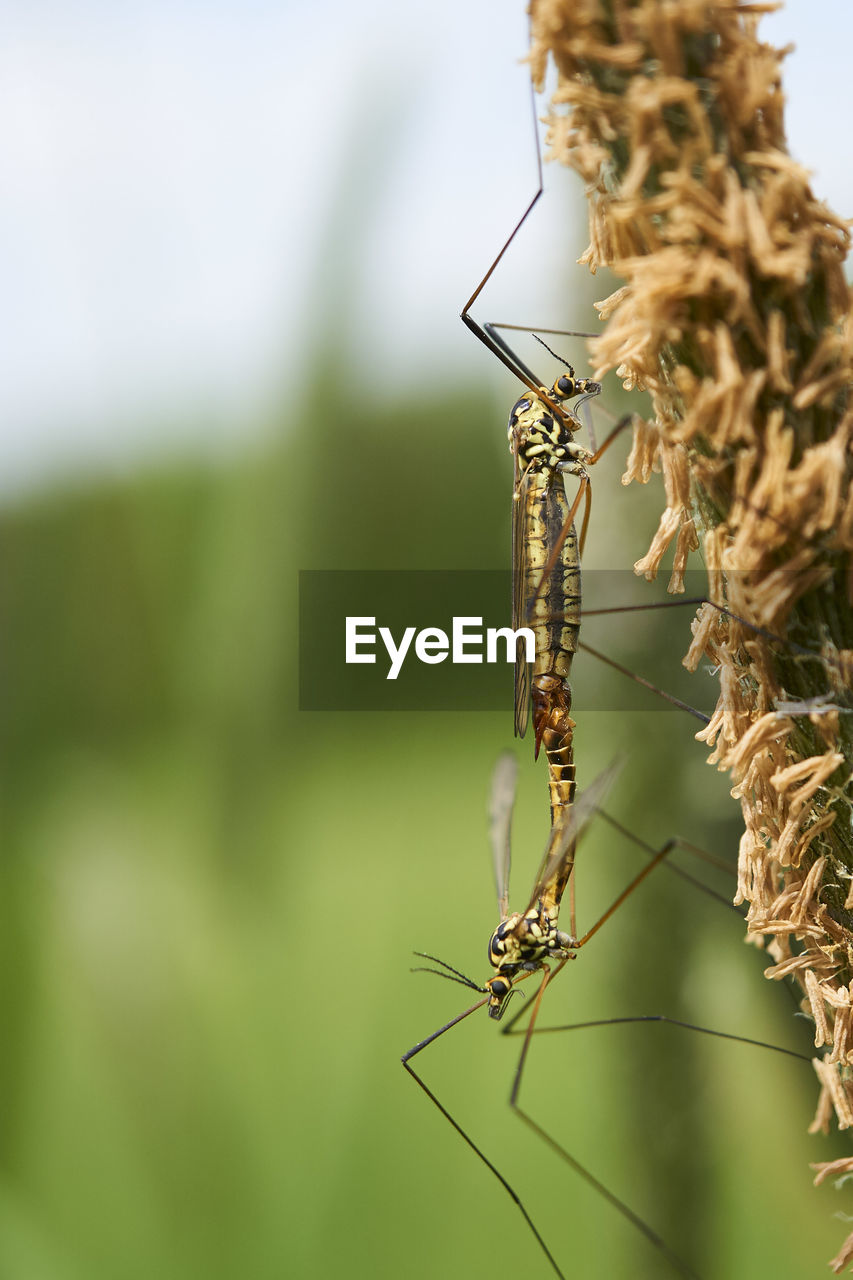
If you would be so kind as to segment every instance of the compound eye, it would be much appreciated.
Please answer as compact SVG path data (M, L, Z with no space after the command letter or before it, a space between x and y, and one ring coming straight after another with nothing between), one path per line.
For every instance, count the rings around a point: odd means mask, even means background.
M502 979L498 979L493 981L490 988L492 996L502 1001L508 993L510 988L508 983Z
M574 394L575 387L573 374L572 376L563 375L556 381L556 388L562 397L568 397Z

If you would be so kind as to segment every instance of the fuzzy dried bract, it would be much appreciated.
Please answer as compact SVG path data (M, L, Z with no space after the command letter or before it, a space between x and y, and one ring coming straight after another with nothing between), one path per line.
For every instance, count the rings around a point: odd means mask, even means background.
M744 814L737 901L748 903L748 931L773 959L768 977L796 976L815 1023L821 1093L816 1124L853 1125L853 909L851 834L853 530L850 295L842 270L849 243L847 225L812 195L806 172L786 153L780 68L785 53L759 41L758 20L776 5L697 0L533 0L531 63L539 85L550 56L560 74L549 123L551 154L583 176L590 202L590 244L582 260L593 270L606 265L625 283L599 306L607 328L592 344L597 378L615 368L626 386L645 389L651 398L651 421L639 424L624 483L662 469L667 503L651 547L634 568L652 578L674 540L673 590L679 590L687 554L702 541L709 577L709 597L730 613L706 605L696 617L688 666L706 654L720 671L721 693L714 717L702 735L718 768L729 771ZM835 1260L839 1269L853 1252L852 1243Z

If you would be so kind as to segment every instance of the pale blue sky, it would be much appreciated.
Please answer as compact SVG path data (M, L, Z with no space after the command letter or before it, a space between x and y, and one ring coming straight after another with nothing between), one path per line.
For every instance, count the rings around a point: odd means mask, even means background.
M518 65L527 23L516 0L368 0L357 7L344 3L133 3L77 2L7 5L0 44L0 167L4 176L0 221L0 319L5 357L0 366L0 474L6 492L67 472L128 465L169 448L218 449L246 436L277 396L298 380L300 364L324 316L344 354L357 358L365 383L427 377L438 362L461 376L492 376L491 364L458 322L458 310L536 185L524 75ZM764 21L764 38L798 44L786 70L790 149L815 172L814 189L845 216L853 212L853 178L847 129L853 8L848 0L790 0L784 12ZM543 209L495 283L486 314L546 323L553 303L543 245L554 243L572 188L570 175L550 171ZM834 101L839 127L826 123Z

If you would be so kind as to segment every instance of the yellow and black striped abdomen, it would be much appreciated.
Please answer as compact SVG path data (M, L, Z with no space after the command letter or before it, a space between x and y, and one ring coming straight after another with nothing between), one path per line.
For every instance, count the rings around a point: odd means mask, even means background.
M586 480L586 466L593 456L573 440L577 419L559 414L540 397L528 395L516 402L510 415L509 436L516 463L513 515L513 625L531 627L535 636L535 660L531 673L520 650L516 665L515 732L523 737L531 704L537 756L543 745L548 759L552 823L559 821L573 801L575 786L570 676L572 659L577 649L581 616L581 585L578 542L565 489L565 476L570 474ZM558 380L550 394L558 400L570 395L597 393L598 385L571 379ZM557 904L566 880L552 886Z
M570 676L572 658L577 649L581 615L581 583L577 536L574 524L568 524L570 510L561 473L552 471L530 473L523 497L523 541L525 549L522 587L524 624L533 630L536 638L536 655L533 677L548 674L563 680Z
M536 754L543 745L548 759L552 822L556 822L573 802L575 787L570 677L572 660L578 645L581 616L581 580L577 536L574 524L569 521L570 509L561 473L546 472L528 476L524 514L526 553L523 577L526 623L535 632L536 650L531 692ZM558 903L565 883L554 886Z

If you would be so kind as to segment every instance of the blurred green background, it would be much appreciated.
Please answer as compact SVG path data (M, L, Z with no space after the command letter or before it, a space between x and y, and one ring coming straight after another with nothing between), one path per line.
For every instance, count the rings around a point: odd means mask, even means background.
M532 190L527 87L507 95L508 69L523 47L524 17L511 5L509 49L498 52L496 6L384 8L372 21L335 3L322 31L298 6L284 6L284 32L227 5L159 29L154 5L130 8L132 33L90 3L61 34L56 13L39 36L56 59L34 83L38 122L71 106L48 97L78 38L84 44L77 94L106 68L107 94L92 119L116 124L105 189L119 200L118 158L131 148L141 224L116 228L114 274L122 306L138 259L150 277L152 329L121 308L91 335L82 320L61 334L77 367L80 334L111 373L113 329L144 369L116 414L93 415L56 369L46 333L58 307L27 278L16 324L34 323L37 377L69 403L28 484L5 482L0 509L0 735L4 857L0 861L0 1276L22 1280L213 1280L229 1278L549 1275L511 1200L399 1066L402 1053L468 1006L465 990L411 970L415 949L431 952L482 981L496 912L486 825L488 783L499 752L512 746L509 675L505 713L306 714L297 707L297 586L299 569L500 569L508 566L510 475L504 423L517 389L455 317ZM843 1145L806 1136L818 1089L809 1064L670 1027L626 1025L537 1038L521 1094L532 1115L707 1279L821 1275L845 1233L833 1188L812 1189L809 1162L846 1153ZM660 869L623 907L548 992L542 1023L659 1013L809 1052L810 1030L785 989L767 983L735 913ZM518 1191L567 1276L665 1276L662 1257L509 1112L507 1101L519 1048L479 1011L415 1060L430 1086ZM629 698L628 686L581 655L575 685L588 693L575 738L581 786L623 752L626 759L606 808L654 847L675 833L735 864L738 811L683 714ZM303 217L298 232L282 217L278 257L263 265L271 295L288 308L265 338L275 395L224 396L217 358L197 335L243 303L241 274L202 233L216 215L248 242L241 214L275 202ZM609 285L567 265L584 248L583 211L560 202L560 175L550 174L543 206L489 287L515 276L515 292L477 309L481 318L589 328ZM647 548L662 497L619 486L628 441L620 441L598 467L586 568L627 570ZM675 670L690 637L685 615L660 614L585 623L588 640L643 671L653 656ZM580 847L577 926L588 928L636 872L641 853L598 822ZM548 831L545 772L522 743L511 904L524 906ZM149 147L168 155L170 130L181 145L165 186L148 192L145 146L125 125L122 76L131 105L169 127ZM200 379L188 397L147 366L155 332ZM68 184L90 158L85 146L62 154L59 187L44 186L45 206L67 217ZM151 240L185 220L191 235L149 264L137 238L158 214ZM219 197L182 203L181 175L212 161ZM625 408L612 375L595 413L599 434ZM74 259L98 199L63 228ZM194 347L185 353L168 324L187 305ZM262 101L240 134L240 97L257 81ZM157 70L138 99L129 51ZM257 184L240 163L256 144L268 170ZM6 436L28 437L26 415L9 411ZM279 82L296 88L290 115L272 94ZM565 354L587 372L582 342L566 339ZM703 871L727 897L734 874ZM177 276L203 317L170 292ZM56 291L63 274L38 242ZM197 51L214 91L199 93ZM419 76L402 83L416 46Z

